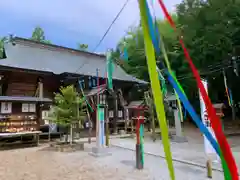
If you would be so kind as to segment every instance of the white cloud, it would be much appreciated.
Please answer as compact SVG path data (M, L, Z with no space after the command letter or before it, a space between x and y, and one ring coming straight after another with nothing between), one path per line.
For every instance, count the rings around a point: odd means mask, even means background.
M126 0L20 0L0 0L0 12L5 12L9 13L19 19L19 21L24 20L34 21L36 24L40 24L44 22L48 24L52 24L54 26L61 27L69 32L77 33L81 36L94 34L95 37L101 37L104 33L112 21L123 5ZM137 24L139 21L139 13L137 0L129 0L128 4L112 28L106 39L104 43L108 44L108 42L116 43L125 33L129 26ZM157 0L148 0L153 2L157 16L160 17L162 13L158 4ZM173 9L173 5L181 1L182 0L171 0L171 2L166 0L168 8Z

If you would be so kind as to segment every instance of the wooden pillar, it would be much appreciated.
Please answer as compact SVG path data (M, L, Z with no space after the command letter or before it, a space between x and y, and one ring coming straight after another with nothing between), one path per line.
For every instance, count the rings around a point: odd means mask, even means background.
M87 89L88 91L89 87L89 77L88 76L84 76L85 89Z
M114 105L114 109L113 114L114 112L113 125L113 133L116 134L117 134L117 127L118 113L118 100L117 95L114 91L113 93L113 97Z

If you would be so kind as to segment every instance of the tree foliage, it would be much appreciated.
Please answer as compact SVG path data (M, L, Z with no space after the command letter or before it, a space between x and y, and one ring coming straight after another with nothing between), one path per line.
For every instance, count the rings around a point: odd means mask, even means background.
M78 43L78 49L83 51L87 51L88 49L88 45L86 44L82 44Z
M35 27L35 28L30 39L36 41L48 44L50 44L52 43L48 40L46 40L45 33L43 29L39 26Z
M0 59L5 58L2 56L4 56L3 52L4 54L4 43L7 39L7 37L3 37L1 38L0 39Z
M52 108L52 110L51 117L53 121L60 125L67 126L71 125L74 122L82 122L83 119L86 115L85 106L86 108L84 99L80 99L77 92L73 85L69 86L60 88L60 92L55 94L54 102L55 104Z
M157 21L162 39L166 47L168 56L172 67L180 81L190 100L196 100L197 104L199 104L198 93L194 79L192 78L189 66L185 59L182 49L178 42L178 37L179 35L183 36L184 41L189 51L194 63L198 69L201 75L209 80L210 88L210 97L215 101L219 101L218 91L222 96L224 92L223 84L222 71L223 66L221 64L223 61L234 55L238 55L240 42L240 0L222 0L220 4L218 0L183 0L177 7L177 11L172 16L179 30L178 35L173 31L166 20L157 20ZM123 47L127 48L129 56L128 62L121 61L122 67L129 73L143 79L148 80L148 73L144 49L143 35L140 25L130 31L127 36L121 40L113 54L114 59L117 60L121 57L119 52L123 51ZM228 68L229 79L231 76L233 68ZM157 60L159 61L163 61L162 54Z
M240 25L240 0L231 1L233 0L224 0L220 3L216 0L186 0L177 6L177 12L179 24L179 28L181 29L181 33L183 34L185 43L190 51L191 56L193 59L194 63L198 68L203 76L209 80L209 84L211 84L210 95L213 101L218 101L220 97L217 96L219 91L224 92L223 83L222 72L221 70L226 67L221 66L222 61L231 60L231 56L237 55L237 50L240 44ZM232 77L233 68L228 68L228 76L231 77L232 81L236 81L236 77ZM209 66L211 66L211 70L209 70ZM215 71L215 73L211 72L211 71ZM232 83L229 81L230 85ZM219 64L221 65L214 65Z

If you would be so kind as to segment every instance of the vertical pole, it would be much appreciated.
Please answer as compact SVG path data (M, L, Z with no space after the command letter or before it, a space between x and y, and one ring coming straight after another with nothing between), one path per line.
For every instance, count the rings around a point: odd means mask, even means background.
M140 137L140 114L139 112L138 118L136 120L136 168L139 169L143 169L142 153L141 150L142 150L141 146Z
M106 105L106 116L105 114L106 120L106 145L108 148L109 144L109 118L108 105Z
M208 159L206 164L207 170L207 177L212 179L212 163L210 159Z
M104 116L105 112L103 107L98 108L101 109L99 116L100 116L100 121L101 131L101 135L100 133L101 137L101 146L104 147L104 143L105 145L104 140L104 132L105 134L104 124L105 114Z
M125 133L127 134L128 127L129 117L129 112L128 108L125 108Z
M50 124L51 120L49 120L48 123L48 131L49 129L48 136L48 140L50 143L51 139L51 131L50 133L51 129L51 126L50 128L51 122Z
M176 136L178 137L182 137L182 132L181 121L179 117L179 109L177 107L173 110L174 112L175 125L176 131Z
M114 101L114 111L113 126L113 133L116 134L117 134L117 127L118 113L118 102L117 93L113 91L114 99L113 97Z
M72 139L73 133L72 121L71 119L70 126L70 138L69 142L70 140L70 145L72 145L72 141L73 137Z
M144 137L144 124L145 123L141 122L140 127L140 140L141 154L141 159L142 169L144 166L144 141L143 143L144 139L143 141ZM144 122L144 119L143 120Z
M43 94L43 83L41 79L39 82L39 98L42 99L44 95Z
M97 92L97 101L96 116L96 141L98 149L100 146L100 141L99 137L100 139L99 135L100 131L99 116L98 117L99 109L99 92ZM99 89L99 71L97 67L96 72L97 82L97 86Z
M88 109L87 109L88 123L88 143L91 144L91 135L93 123L92 123L90 114L89 113Z
M79 131L80 133L80 128L82 124L82 122L80 125L80 118L79 109L80 97L78 93L76 100L77 98L77 103L76 101L77 105L76 103L77 115L77 120L75 125L76 127L75 126L75 131L73 136L76 136L73 138L80 138Z

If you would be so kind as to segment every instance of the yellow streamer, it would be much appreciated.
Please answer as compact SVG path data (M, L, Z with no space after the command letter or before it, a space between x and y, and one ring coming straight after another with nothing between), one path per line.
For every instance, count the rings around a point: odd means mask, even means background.
M165 112L163 102L163 98L161 90L157 72L156 69L156 60L155 55L154 48L149 35L149 30L147 25L146 14L145 6L146 0L139 0L138 3L139 1L140 14L142 23L145 46L146 57L147 57L148 68L150 79L153 94L157 115L158 119L161 130L162 140L169 171L171 179L175 180L175 176L173 166L172 157L168 135L168 128L167 126Z
M169 60L168 61L168 57L166 51L165 46L163 41L160 41L160 45L164 58L165 62L167 66L168 71L172 74L172 71ZM174 91L177 101L178 107L180 114L180 118L181 122L183 122L183 118L182 109L181 103L179 98L178 95L174 89ZM163 39L160 34L159 33L160 39Z

